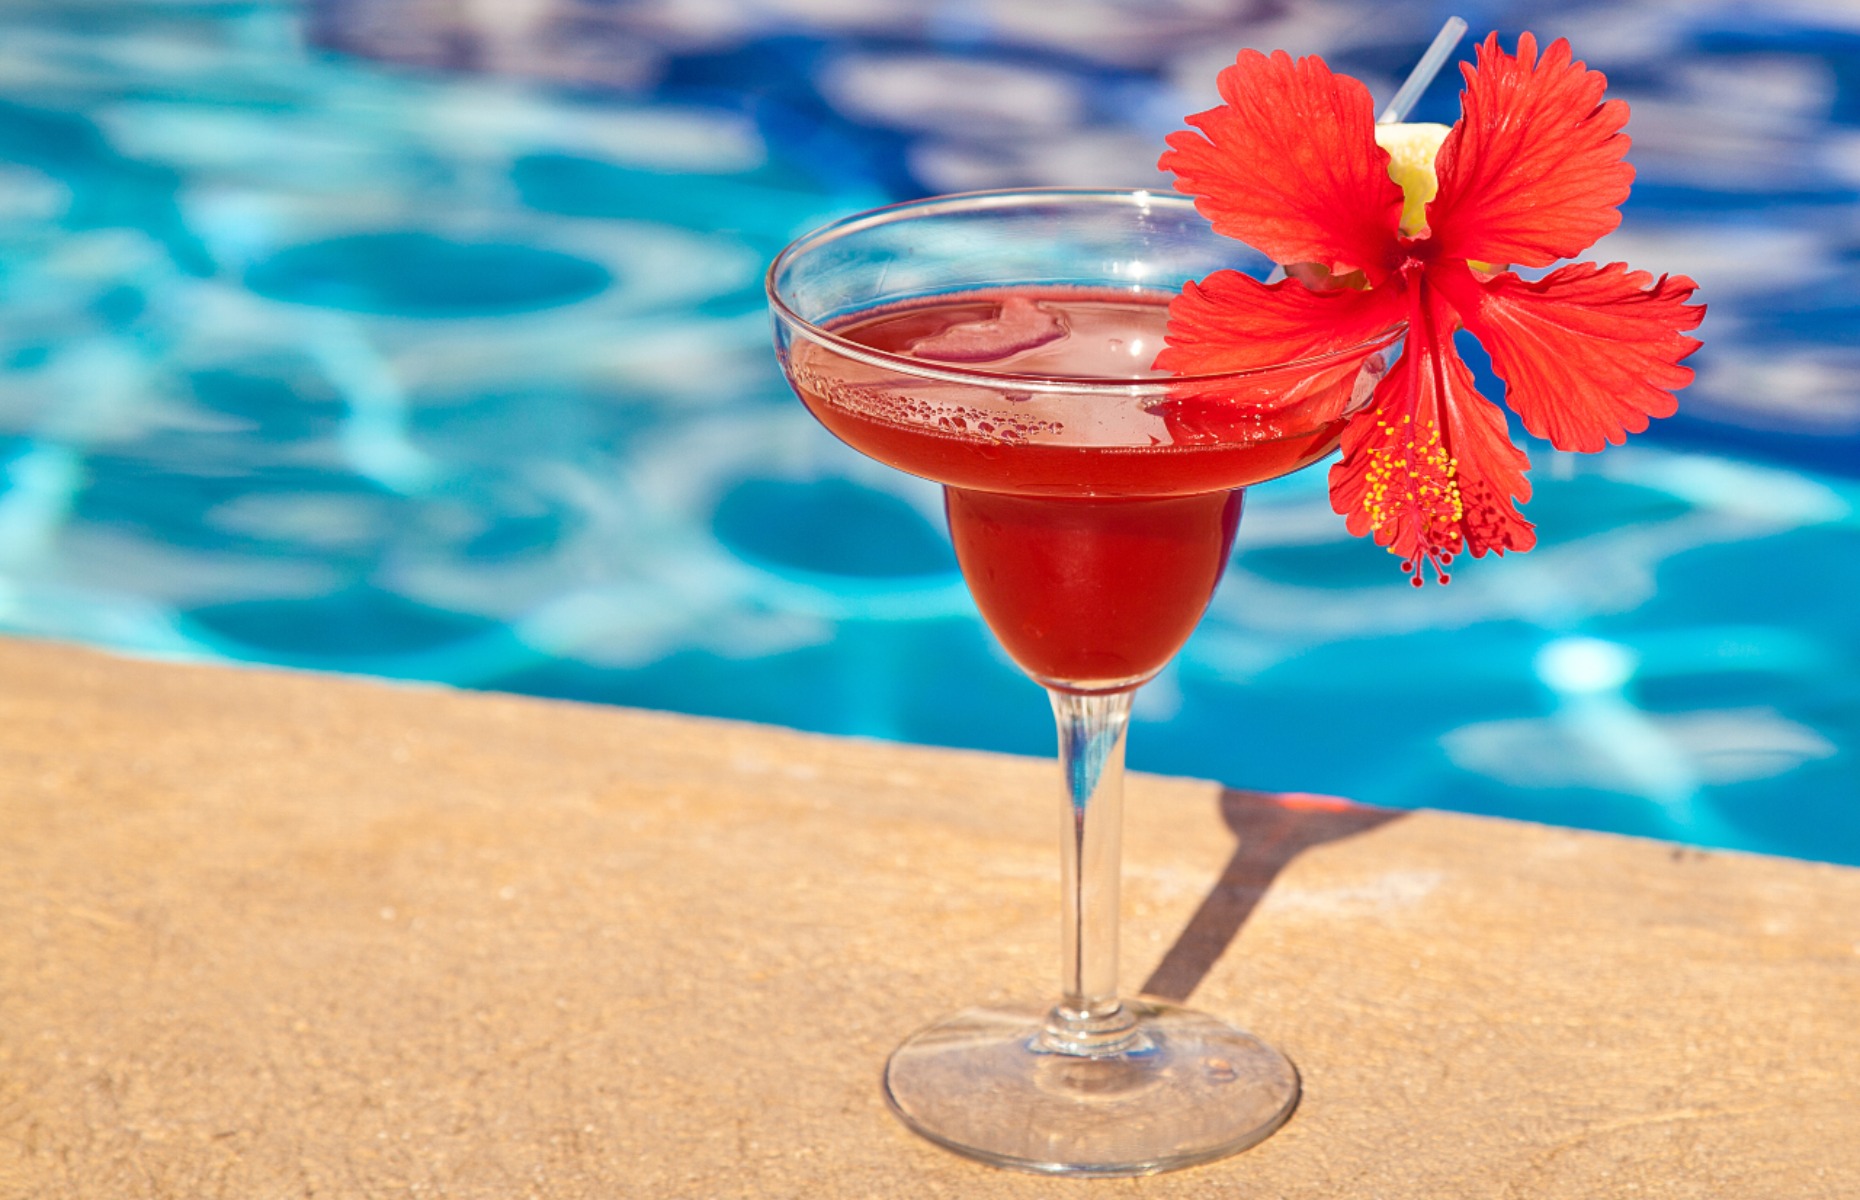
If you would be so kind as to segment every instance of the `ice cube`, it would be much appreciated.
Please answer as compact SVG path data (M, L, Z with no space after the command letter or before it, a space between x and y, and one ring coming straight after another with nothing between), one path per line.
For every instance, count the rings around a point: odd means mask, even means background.
M930 361L953 364L997 363L1065 338L1069 329L1063 319L1029 298L1009 296L999 302L997 315L991 319L962 322L910 343L906 351L910 356Z

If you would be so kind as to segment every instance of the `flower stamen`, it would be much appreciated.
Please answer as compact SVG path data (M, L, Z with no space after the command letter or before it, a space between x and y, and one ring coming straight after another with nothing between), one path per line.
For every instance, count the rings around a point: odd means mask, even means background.
M1365 488L1361 508L1377 541L1389 544L1390 553L1402 555L1402 565L1416 587L1423 584L1422 565L1431 561L1442 583L1450 578L1444 570L1461 541L1460 529L1466 509L1458 478L1458 464L1446 448L1440 427L1426 417L1417 423L1411 414L1405 414L1395 423L1380 417L1376 423L1380 444L1366 447ZM1413 536L1412 550L1407 545L1403 532ZM1410 425L1415 431L1411 438L1405 431Z

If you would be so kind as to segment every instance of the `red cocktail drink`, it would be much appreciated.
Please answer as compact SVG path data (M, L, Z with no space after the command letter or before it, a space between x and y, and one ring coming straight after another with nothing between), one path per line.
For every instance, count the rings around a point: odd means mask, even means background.
M1221 577L1241 513L1240 490L1161 498L1058 499L948 488L946 506L952 540L968 586L984 618L1011 657L1035 679L1049 686L1083 690L1126 687L1151 677L1171 659L1194 630Z
M1116 974L1122 760L1132 694L1180 649L1208 605L1232 548L1244 488L1307 465L1333 448L1350 413L1366 399L1392 326L1342 350L1219 374L1161 376L1151 368L1164 344L1171 295L1235 262L1233 250L1182 197L1144 192L1033 191L939 198L852 217L802 238L782 253L768 273L778 348L789 381L817 419L843 441L876 460L944 485L950 530L965 578L987 622L1013 659L1048 689L1058 724L1062 787L1062 993L1057 1005L965 1009L907 1039L886 1065L885 1096L895 1113L927 1138L987 1161L1058 1174L1135 1175L1214 1158L1258 1142L1288 1117L1299 1093L1296 1072L1282 1055L1251 1035L1189 1008L1118 997Z
M1160 671L1192 632L1214 591L1232 546L1244 487L1304 467L1333 448L1344 419L1341 412L1281 436L1260 437L1256 424L1200 434L1165 416L1166 396L1147 405L1081 394L1058 406L1021 396L1006 378L985 399L971 392L955 405L932 384L906 393L879 385L871 365L828 345L804 341L792 349L790 373L803 400L824 425L854 448L889 465L945 484L950 534L967 583L986 621L1017 664L1042 683L1081 691L1130 687ZM1162 344L1169 297L1145 292L1061 288L982 292L897 305L836 320L828 328L850 344L922 364L1062 381L1156 380L1148 364Z

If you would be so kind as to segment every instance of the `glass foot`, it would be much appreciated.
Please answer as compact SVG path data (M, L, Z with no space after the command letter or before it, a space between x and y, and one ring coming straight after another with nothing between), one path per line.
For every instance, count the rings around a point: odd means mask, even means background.
M1085 1176L1145 1175L1212 1160L1255 1146L1287 1120L1299 1099L1299 1078L1289 1059L1251 1035L1187 1008L1125 1000L1138 1023L1119 1049L1093 1056L1052 1051L1047 1010L971 1008L919 1031L890 1056L884 1079L888 1104L911 1129L940 1145L988 1163L1050 1174Z

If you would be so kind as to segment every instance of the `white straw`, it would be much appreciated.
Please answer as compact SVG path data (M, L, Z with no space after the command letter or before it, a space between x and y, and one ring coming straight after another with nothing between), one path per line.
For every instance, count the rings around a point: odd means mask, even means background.
M1449 18L1403 84L1376 120L1378 124L1398 123L1404 120L1456 48L1468 26L1465 20L1457 16Z

